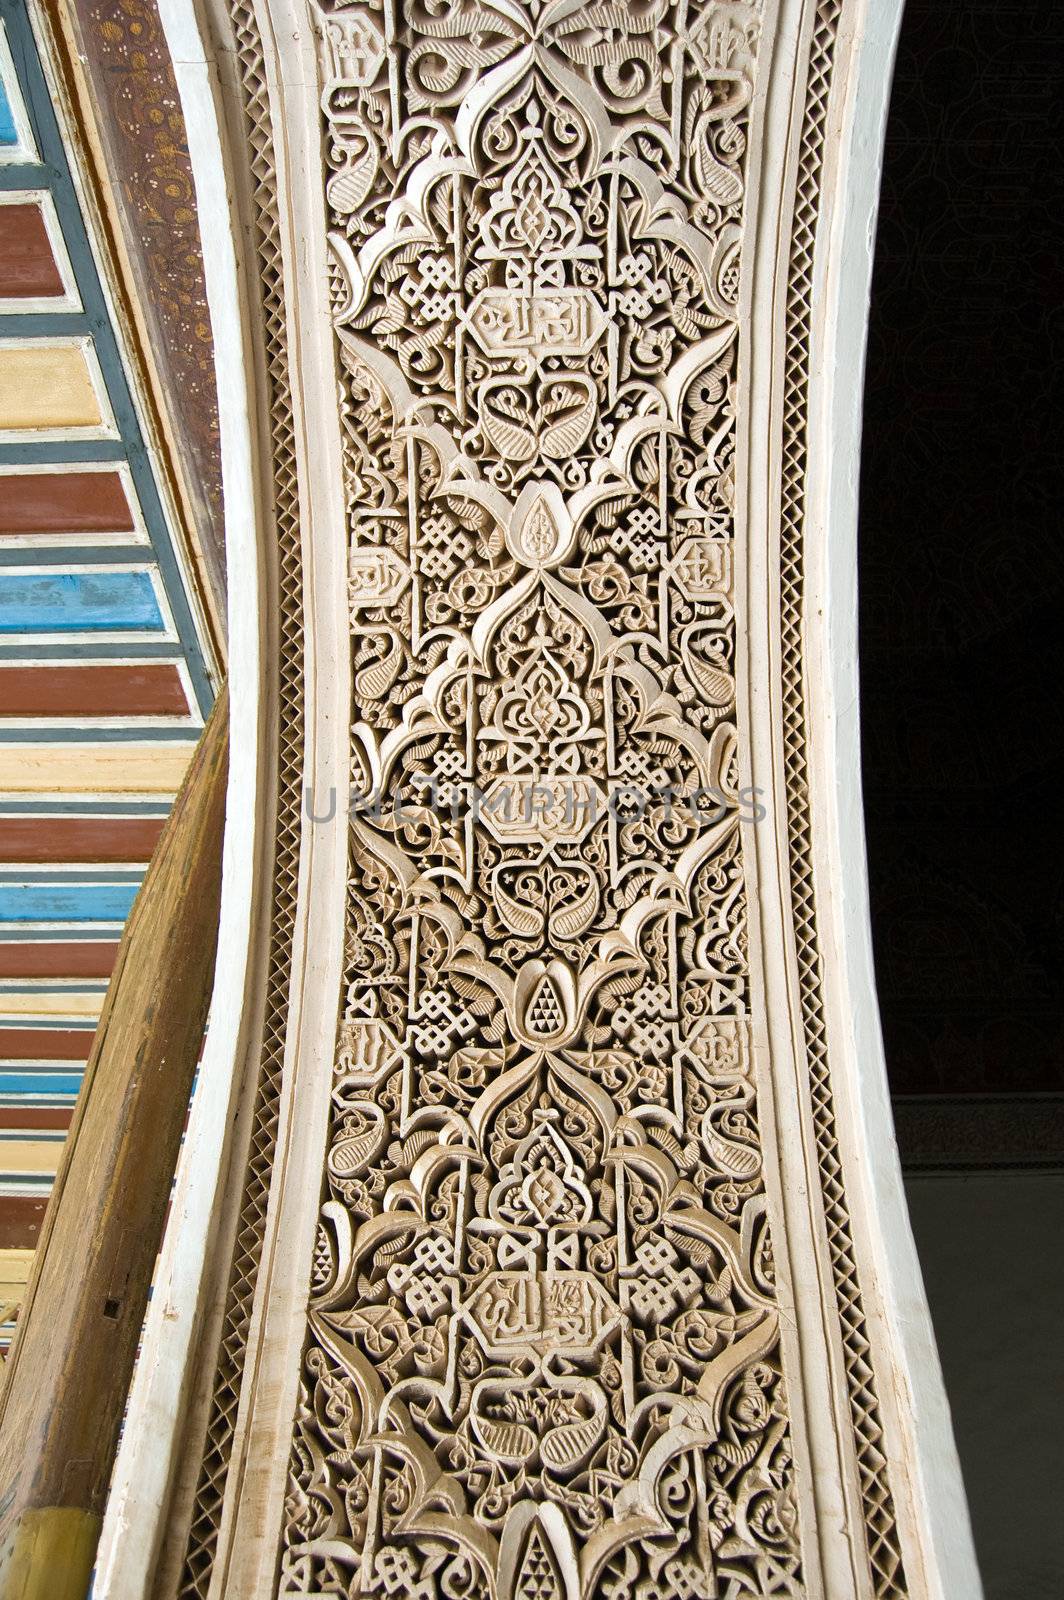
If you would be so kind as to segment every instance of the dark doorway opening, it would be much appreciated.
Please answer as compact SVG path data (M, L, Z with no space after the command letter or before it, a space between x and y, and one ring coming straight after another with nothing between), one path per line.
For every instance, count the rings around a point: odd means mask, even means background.
M860 516L860 617L864 787L876 972L887 1059L914 1226L947 1377L988 1600L1055 1600L1064 1586L1064 1538L1059 1510L1059 1439L1064 1433L1061 1242L1064 1219L1064 676L1057 642L1064 605L1061 379L1064 368L1064 139L1064 6L1053 0L909 0L904 18L887 135L870 318Z

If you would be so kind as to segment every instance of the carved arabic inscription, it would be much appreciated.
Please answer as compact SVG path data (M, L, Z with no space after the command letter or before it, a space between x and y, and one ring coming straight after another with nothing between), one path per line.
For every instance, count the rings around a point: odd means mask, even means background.
M743 3L391 0L318 13L332 280L349 521L355 790L341 1026L281 1580L283 1595L679 1600L803 1592L750 1046L734 692L732 465L745 130L760 27L756 7Z

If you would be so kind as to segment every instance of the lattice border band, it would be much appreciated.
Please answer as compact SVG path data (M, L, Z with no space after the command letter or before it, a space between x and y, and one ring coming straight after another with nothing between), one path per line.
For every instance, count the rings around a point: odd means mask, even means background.
M888 1478L882 1425L844 1183L828 1057L821 954L816 922L808 777L805 696L804 626L807 439L814 256L829 101L843 0L819 0L813 19L787 282L781 492L781 644L784 760L792 905L804 1039L809 1066L812 1111L828 1243L842 1336L848 1396L876 1600L894 1600L907 1594L894 1504Z
M282 255L272 127L261 38L251 5L229 7L237 49L255 209L255 247L262 292L262 319L268 375L277 554L278 751L276 837L263 1041L249 1148L205 1444L178 1594L185 1600L207 1595L216 1549L244 1367L255 1287L261 1257L279 1115L298 886L304 745L303 584L296 455L288 361Z

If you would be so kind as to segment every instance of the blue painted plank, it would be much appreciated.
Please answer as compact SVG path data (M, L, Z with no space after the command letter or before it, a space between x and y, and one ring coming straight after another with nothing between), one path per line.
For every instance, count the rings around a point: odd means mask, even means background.
M175 649L173 641L146 637L137 637L131 640L116 641L100 633L83 642L72 641L71 636L60 637L58 642L44 638L34 641L32 655L37 663L52 660L67 662L79 660L102 661L113 658L124 661L128 659L136 660L173 659ZM12 642L14 636L4 639L0 635L0 660L26 660L26 647L24 642Z
M68 923L87 922L122 923L127 917L139 886L135 883L102 884L40 883L0 883L0 922L59 922Z
M27 1095L38 1097L49 1095L65 1095L76 1096L80 1088L82 1074L33 1073L17 1072L0 1072L0 1097L11 1095Z
M49 800L32 798L0 800L0 814L14 814L40 816L75 814L128 816L167 817L171 808L170 802L157 800L129 801L123 799L87 800L79 794L74 800Z
M18 143L18 136L13 113L4 84L0 80L0 145L13 146Z
M163 631L164 624L149 572L75 572L0 572L0 633L57 633L123 631Z

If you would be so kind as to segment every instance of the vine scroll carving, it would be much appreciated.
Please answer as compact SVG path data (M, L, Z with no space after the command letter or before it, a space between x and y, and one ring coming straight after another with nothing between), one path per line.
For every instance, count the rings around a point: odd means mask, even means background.
M800 1593L799 1543L749 1034L744 882L734 694L733 487L737 314L747 121L759 40L758 8L748 4L446 4L342 6L318 12L331 268L349 514L355 792L343 1005L332 1095L332 1124L292 1471L282 1594L497 1595L500 1600L704 1600L721 1593Z
M236 1091L246 1132L209 1271L225 1289L202 1345L213 1382L189 1424L155 1591L193 1600L737 1600L765 1596L940 1600L916 1494L891 1457L913 1441L874 1237L846 1185L865 1146L843 1114L858 1071L837 1020L851 991L818 910L826 790L809 753L831 697L809 677L812 392L817 376L822 189L841 181L830 158L842 0L217 0L240 77L262 317L278 562L279 801L261 1052ZM300 788L322 775L350 774L351 814Z

